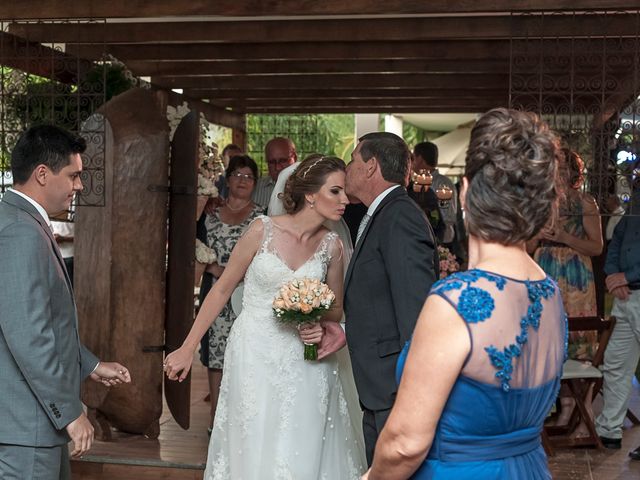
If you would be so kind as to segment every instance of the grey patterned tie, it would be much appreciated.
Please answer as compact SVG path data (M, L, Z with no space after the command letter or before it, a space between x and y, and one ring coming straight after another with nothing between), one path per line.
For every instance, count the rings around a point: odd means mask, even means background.
M360 223L358 229L356 239L356 245L365 229L367 224L369 221L371 217L369 214L365 214Z

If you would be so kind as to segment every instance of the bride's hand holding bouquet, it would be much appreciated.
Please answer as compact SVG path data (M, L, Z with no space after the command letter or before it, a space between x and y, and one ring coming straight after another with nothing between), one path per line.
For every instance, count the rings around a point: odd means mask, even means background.
M281 287L273 302L274 314L279 322L297 327L304 345L304 360L318 360L318 349L317 345L322 339L323 330L319 322L322 316L329 310L335 299L335 293L325 284L316 279L303 278L292 280Z

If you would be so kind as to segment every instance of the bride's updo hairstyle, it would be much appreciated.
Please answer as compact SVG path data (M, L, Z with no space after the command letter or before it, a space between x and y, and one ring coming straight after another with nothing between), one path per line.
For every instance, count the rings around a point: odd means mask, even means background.
M285 211L289 214L293 214L298 212L303 208L305 201L305 195L318 192L325 182L328 175L337 171L345 171L345 163L337 157L323 156L319 154L312 154L307 157L299 164L294 173L290 175L285 184L281 198Z
M555 216L558 192L557 163L560 153L558 138L536 114L501 108L489 111L480 118L472 130L466 157L465 176L469 182L465 200L465 221L469 233L486 241L510 246L533 238L549 220Z

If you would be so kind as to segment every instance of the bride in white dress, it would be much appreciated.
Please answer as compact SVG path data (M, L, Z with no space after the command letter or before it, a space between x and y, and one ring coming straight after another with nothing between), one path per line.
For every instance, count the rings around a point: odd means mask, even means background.
M223 377L209 450L205 479L270 480L357 480L366 468L360 423L349 414L356 409L345 398L341 367L334 353L316 362L303 361L303 341L318 343L323 335L319 325L299 332L276 321L272 311L272 302L282 284L296 278L316 278L326 282L338 298L322 321L340 321L342 316L343 264L343 247L338 235L322 226L325 220L339 221L347 202L344 190L344 162L328 157L311 157L302 162L286 183L283 200L287 215L257 218L236 245L224 273L207 296L190 332L181 348L166 357L165 370L170 379L183 380L188 373L199 340L240 281L244 278L243 310L232 327L226 350ZM320 357L327 353L320 348Z

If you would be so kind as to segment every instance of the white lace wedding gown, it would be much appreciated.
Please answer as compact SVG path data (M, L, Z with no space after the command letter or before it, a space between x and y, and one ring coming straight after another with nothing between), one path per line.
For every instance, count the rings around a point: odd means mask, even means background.
M292 279L305 277L325 280L332 245L338 239L334 232L327 233L312 257L295 271L286 264L273 246L273 236L279 233L268 217L260 217L255 221L263 221L265 235L262 245L246 272L242 312L235 321L228 338L221 389L209 448L205 480L357 480L366 469L360 424L352 421L340 380L340 368L335 355L317 362L303 360L303 345L296 330L277 322L272 311L272 302L281 286Z

